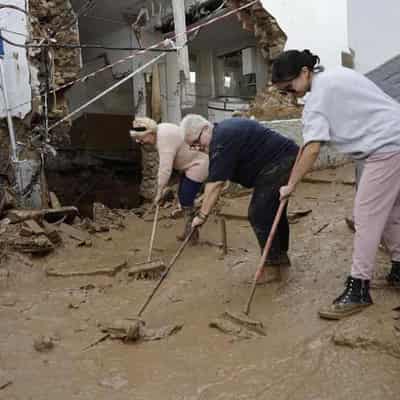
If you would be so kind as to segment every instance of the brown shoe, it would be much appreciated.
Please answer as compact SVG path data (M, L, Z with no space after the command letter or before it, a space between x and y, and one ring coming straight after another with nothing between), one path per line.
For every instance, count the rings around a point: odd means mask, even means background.
M265 267L289 267L291 266L291 262L286 252L282 253L277 256L268 256L265 262Z

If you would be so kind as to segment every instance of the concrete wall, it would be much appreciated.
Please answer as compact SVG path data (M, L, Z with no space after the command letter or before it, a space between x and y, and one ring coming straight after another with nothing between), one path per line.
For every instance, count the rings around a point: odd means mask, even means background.
M161 35L150 30L142 32L140 45L134 36L128 24L107 22L97 20L83 19L80 25L80 36L82 43L93 43L116 47L147 47L161 40ZM140 97L144 98L137 111L138 115L146 115L146 95L144 73L153 71L152 66L137 75L83 111L89 113L132 115ZM74 87L67 93L71 110L76 108L115 83L120 79L141 66L159 54L154 52L147 52L128 61L117 65ZM97 70L105 65L105 54L110 64L129 55L133 52L96 49L84 49L83 54L83 68L81 76ZM173 77L161 77L160 81L164 84L168 80L168 86L172 87ZM174 96L172 92L165 93L164 87L164 96ZM173 73L173 65L170 66L167 73ZM167 59L160 59L159 64L165 64ZM174 53L167 58L176 58ZM167 120L169 116L163 116L163 120ZM165 67L160 69L165 72ZM169 109L168 113L174 111Z
M261 122L265 125L289 138L293 139L296 143L300 145L303 143L302 132L302 124L301 119L293 119L291 120L271 121L265 122ZM314 169L321 169L329 167L333 167L341 165L350 160L344 155L337 152L332 146L328 145L324 145L321 151L320 156L315 165Z
M398 0L384 0L380 1L372 0L348 0L348 24L349 46L355 53L354 61L356 70L362 73L366 73L381 65L390 59L400 54L400 44L399 40L400 32L399 22L400 18L400 5Z
M30 74L27 57L26 49L14 46L4 42L4 50L5 54L3 63L5 72L7 93L9 100L9 105L12 109L12 115L17 117L22 118L31 110L31 97ZM26 38L28 33L26 15L18 11L6 8L1 10L0 19L0 27L5 29L1 33L6 38L13 42L21 45L25 44ZM1 4L15 5L25 10L25 0L4 0ZM4 102L3 91L0 96L0 118L6 117L6 110ZM22 103L28 103L19 107L15 107ZM17 32L12 33L8 31Z
M278 0L262 0L263 7L275 17L282 30L286 33L288 37L286 45L286 49L303 49L307 48L320 56L322 64L328 68L341 65L341 51L348 51L347 22L347 0ZM375 32L376 27L374 26L371 30ZM377 5L382 4L377 1ZM368 20L372 21L372 17ZM348 0L350 2L354 0Z

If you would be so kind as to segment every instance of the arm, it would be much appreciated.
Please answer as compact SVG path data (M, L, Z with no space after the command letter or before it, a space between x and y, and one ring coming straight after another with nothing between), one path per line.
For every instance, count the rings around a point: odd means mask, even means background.
M310 142L305 146L299 159L297 163L292 172L290 180L288 185L281 187L280 192L281 196L281 200L285 199L293 193L297 185L301 180L311 169L318 157L320 152L321 142Z
M206 220L209 214L216 203L219 197L224 185L225 181L219 181L215 182L207 183L205 189L204 197L199 215L194 218L192 224L192 228L198 227L202 225Z

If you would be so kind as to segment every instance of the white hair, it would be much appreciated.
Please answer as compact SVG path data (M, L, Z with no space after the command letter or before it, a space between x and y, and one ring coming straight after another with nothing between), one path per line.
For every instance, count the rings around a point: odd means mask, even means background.
M201 132L204 127L208 126L212 128L213 125L206 119L200 115L196 114L188 114L181 120L180 126L184 133L184 137L186 142L190 145L197 140Z

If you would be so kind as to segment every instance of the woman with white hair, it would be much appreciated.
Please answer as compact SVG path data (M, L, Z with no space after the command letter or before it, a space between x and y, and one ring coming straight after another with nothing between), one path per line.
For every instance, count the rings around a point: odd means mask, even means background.
M169 182L173 169L183 173L180 181L178 195L179 201L184 213L184 217L185 225L183 234L178 236L178 240L183 240L191 230L191 223L194 216L194 200L207 176L209 160L207 155L196 150L192 150L185 141L182 129L177 125L170 123L163 123L157 124L154 120L144 117L137 117L133 122L133 130L131 130L131 136L137 143L155 145L157 149L159 157L159 163L157 193L154 200L155 204L159 204L162 200L164 190ZM191 242L194 243L198 240L198 234L192 236Z
M230 118L216 124L212 124L200 115L190 114L182 119L181 126L185 135L185 139L188 144L208 154L210 159L209 171L202 204L200 211L192 223L192 227L199 227L205 223L212 209L217 202L226 181L231 181L249 188L254 188L248 212L248 217L262 252L265 245L279 206L279 188L288 182L289 175L298 151L298 147L294 142L254 120L246 118ZM287 253L289 248L289 227L285 206L268 257L264 266L270 269L268 275L280 280L280 268L290 266L290 261Z

